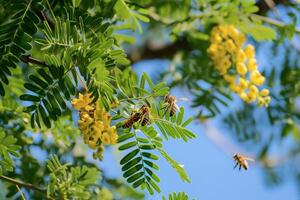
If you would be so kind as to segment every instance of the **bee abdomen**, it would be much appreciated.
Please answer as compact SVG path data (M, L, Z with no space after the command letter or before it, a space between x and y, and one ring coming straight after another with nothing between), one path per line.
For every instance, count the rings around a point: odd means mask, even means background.
M135 113L131 115L125 122L122 127L124 128L128 128L132 127L133 124L139 120L140 116L140 115L139 113Z

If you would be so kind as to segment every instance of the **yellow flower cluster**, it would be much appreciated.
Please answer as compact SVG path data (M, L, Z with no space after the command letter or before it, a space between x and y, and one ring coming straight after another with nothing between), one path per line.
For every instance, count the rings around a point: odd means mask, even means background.
M78 125L80 130L83 135L85 144L88 144L89 148L97 150L93 154L93 158L102 160L103 157L104 147L103 145L115 144L117 143L118 135L115 126L110 126L111 121L111 117L107 111L103 108L100 108L99 103L100 99L96 103L92 103L92 99L89 94L84 94L86 95L79 94L79 98L72 101L72 106L77 110L79 110L79 116Z
M234 92L238 94L245 102L250 103L256 101L259 106L263 105L267 107L270 102L271 98L270 98L268 89L263 89L259 92L258 86L261 86L265 82L265 77L261 74L257 68L257 63L255 57L255 50L253 46L249 44L243 48L244 44L246 40L246 36L242 33L237 30L234 26L228 25L220 25L213 28L210 39L211 41L211 45L207 50L208 54L212 60L215 67L229 85L229 88Z

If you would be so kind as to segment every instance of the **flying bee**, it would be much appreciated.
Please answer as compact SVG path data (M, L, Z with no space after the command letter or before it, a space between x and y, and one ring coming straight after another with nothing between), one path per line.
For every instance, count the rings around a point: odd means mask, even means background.
M165 109L165 113L168 112L169 112L169 114L171 117L176 114L177 110L179 110L179 108L177 104L177 100L176 97L168 94L168 95L165 96L164 101L165 107L162 109Z
M125 121L122 127L124 128L128 128L132 127L132 125L140 119L140 113L138 112L133 112L129 118Z
M247 160L248 161L253 161L254 163L254 159L246 157L242 155L237 153L238 154L234 154L233 158L236 162L236 163L234 167L235 169L238 165L239 166L239 170L241 170L241 168L245 169L246 171L249 167Z
M150 107L145 105L144 105L140 108L139 112L140 114L140 118L139 120L142 126L144 126L150 123L150 117L151 119L150 111Z

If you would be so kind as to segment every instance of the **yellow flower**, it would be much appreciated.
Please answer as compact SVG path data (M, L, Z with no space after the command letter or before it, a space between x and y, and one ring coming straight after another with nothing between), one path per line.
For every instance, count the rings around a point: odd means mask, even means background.
M253 45L250 44L246 46L244 50L245 54L248 59L253 58L254 58L255 54L255 50L253 46Z
M226 44L226 48L228 52L233 53L236 49L236 47L234 43L231 39L229 39L227 40L225 46Z
M220 33L221 37L226 38L228 37L228 30L226 26L219 26Z
M259 71L255 70L257 71L253 71L250 76L250 79L254 84L259 86L263 84L265 80L265 78L261 75Z
M239 33L239 32L234 26L230 25L229 27L228 25L228 33L232 38L236 39L238 37Z
M269 94L269 90L267 89L263 89L262 91L261 89L260 95L264 97L268 96Z
M230 25L220 25L214 27L211 32L211 36L210 38L211 44L207 51L216 70L221 74L231 90L239 95L241 99L249 103L257 100L258 105L268 105L270 99L269 95L269 91L265 89L259 92L259 89L256 87L263 84L266 78L256 69L258 68L255 57L255 49L253 45L249 44L244 48L243 47L246 40L246 35L238 31L234 26ZM238 77L239 79L238 83L235 82ZM248 71L250 72L249 76L247 75Z
M255 58L250 58L247 63L247 66L249 71L253 71L257 69L257 65L256 60Z
M240 47L243 45L246 40L246 36L242 33L239 33L236 39L237 46Z
M256 100L257 96L256 94L252 92L248 92L247 97L248 97L247 102L251 103L252 102Z
M235 76L229 75L227 74L223 76L225 80L226 81L231 84L233 84L235 82L236 78Z
M87 111L90 111L94 109L94 107L89 105L88 105L83 108Z
M97 145L97 143L95 141L91 140L90 141L89 139L88 144L91 149L96 149Z
M248 81L244 78L240 78L239 81L239 85L242 89L246 90L244 89L248 88Z
M84 108L89 105L92 101L92 99L90 97L91 94L87 93L89 94L82 95L80 92L79 97L78 99L73 99L72 101L72 105L75 109L80 110L82 108Z
M237 51L236 60L237 63L241 63L245 62L246 58L246 56L243 50L241 49L240 49Z
M239 94L239 93L243 92L243 90L240 86L233 84L232 84L229 86L232 91L234 91L234 92Z
M207 53L211 56L213 56L217 54L218 52L218 45L217 44L214 44L210 45L211 46L207 49Z
M222 41L222 39L219 34L213 34L211 38L211 43L218 43Z
M101 139L102 143L106 145L110 144L111 140L110 142L110 137L108 133L109 132L103 132L102 135Z
M249 87L249 91L254 94L257 95L259 91L257 87L254 85L252 85Z
M237 73L240 75L245 75L247 72L247 68L245 64L243 63L237 63L237 67L236 65L237 69Z
M248 98L246 93L244 92L240 92L242 93L239 93L240 98L245 101L247 101Z
M221 61L224 68L228 69L231 65L230 59L227 57L226 57Z

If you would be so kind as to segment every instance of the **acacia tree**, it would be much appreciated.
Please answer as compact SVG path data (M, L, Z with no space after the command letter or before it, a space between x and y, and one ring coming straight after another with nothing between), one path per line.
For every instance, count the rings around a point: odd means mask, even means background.
M136 1L112 0L87 1L27 0L0 1L0 92L1 96L0 109L0 158L1 198L56 199L142 199L144 195L133 188L139 188L150 194L160 193L157 159L166 159L183 181L191 182L183 167L164 150L163 142L170 139L179 139L187 142L197 136L186 128L193 119L203 122L220 115L240 142L256 143L259 147L257 159L262 163L273 182L278 180L276 163L287 164L299 154L299 144L286 151L284 162L269 157L268 148L277 140L284 140L291 132L295 139L295 144L299 142L298 120L300 115L297 109L299 63L297 57L299 50L293 39L294 34L300 32L296 27L299 4L282 1L213 1L191 0L171 1L149 0ZM102 153L114 145L121 154L120 167L126 182L116 179L108 179L95 163L85 158L91 155L97 162L106 161ZM139 78L130 66L141 60L158 58L171 60L170 68L153 81L145 72ZM170 88L182 87L191 93L197 113L193 116L185 116L183 107L177 110L175 103L165 99L170 93ZM265 51L264 40L268 40L273 49L271 57L285 50L283 61L267 69L259 66L256 49ZM266 115L267 122L277 130L262 137L260 131L263 124L259 122L258 114ZM233 96L243 100L239 110L232 110L225 116L221 111L235 101ZM169 36L158 46L152 45L153 33ZM188 199L186 193L175 193L163 198L176 199ZM46 155L46 162L37 160L32 154L33 149ZM135 46L135 33L146 36L139 46ZM280 4L285 15L282 20L275 5ZM299 169L295 167L293 173L299 174Z

